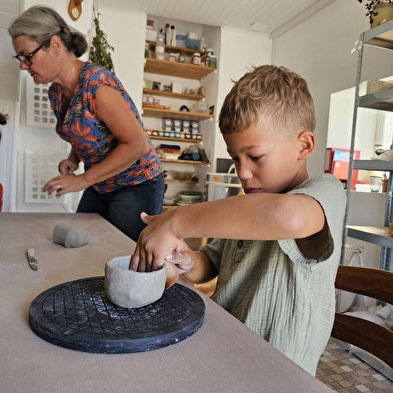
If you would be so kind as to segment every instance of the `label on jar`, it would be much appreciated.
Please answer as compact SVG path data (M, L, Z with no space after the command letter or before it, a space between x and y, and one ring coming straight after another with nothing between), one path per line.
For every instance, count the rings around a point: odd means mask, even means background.
M192 57L192 63L195 65L200 65L201 61L200 56L199 54L194 54Z
M211 67L216 68L216 59L213 55L212 58L211 56L208 62L208 66Z

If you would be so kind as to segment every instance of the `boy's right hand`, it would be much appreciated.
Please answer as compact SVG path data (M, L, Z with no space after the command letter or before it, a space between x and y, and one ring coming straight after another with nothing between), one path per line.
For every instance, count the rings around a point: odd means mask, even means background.
M173 252L181 252L192 253L192 251L183 240L175 235L172 230L172 225L166 221L170 215L170 211L160 215L150 216L145 213L141 213L141 219L148 225L140 234L129 267L132 270L142 272L148 272L160 269L165 262L168 255L172 260L175 265L187 266L191 261L191 256L187 262L181 257ZM180 270L179 274L183 273Z

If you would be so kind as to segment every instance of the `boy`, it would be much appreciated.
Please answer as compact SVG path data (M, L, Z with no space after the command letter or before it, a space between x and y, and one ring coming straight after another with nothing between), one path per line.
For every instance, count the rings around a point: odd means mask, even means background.
M229 154L234 161L245 195L238 196L176 208L158 216L141 215L143 221L149 224L140 235L130 266L133 270L148 271L158 269L165 261L175 280L179 273L193 283L202 283L218 276L217 286L212 299L314 376L317 364L330 336L335 310L335 296L334 283L341 252L345 196L341 182L332 175L324 174L308 177L306 159L315 149L315 114L313 101L304 78L282 67L266 65L257 68L246 74L235 84L226 98L220 113L219 124ZM188 237L215 237L212 242L204 246L196 254L181 240Z

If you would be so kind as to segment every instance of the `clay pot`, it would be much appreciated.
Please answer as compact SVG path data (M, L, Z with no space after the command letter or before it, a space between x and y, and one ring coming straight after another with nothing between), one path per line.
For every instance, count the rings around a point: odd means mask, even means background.
M137 308L145 306L154 302L160 299L165 289L167 271L165 263L160 270L149 272L136 272L129 269L130 255L113 258L105 264L105 290L109 300L114 304L121 307L130 308Z
M393 19L393 3L377 3L379 4L375 5L373 9L374 15L372 15L372 22L370 26L372 28L384 23L388 21Z

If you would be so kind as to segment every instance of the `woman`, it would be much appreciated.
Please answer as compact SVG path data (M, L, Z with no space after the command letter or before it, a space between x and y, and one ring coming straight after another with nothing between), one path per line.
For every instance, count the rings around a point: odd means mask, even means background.
M164 181L160 161L149 138L144 131L143 124L133 101L116 76L105 68L78 59L89 47L82 34L72 30L58 13L49 7L33 6L13 20L8 30L22 70L27 70L37 84L52 83L49 89L49 97L52 108L57 118L56 133L72 145L68 158L58 163L60 175L47 182L43 190L61 196L67 193L85 190L78 207L77 212L99 213L133 240L137 240L140 232L145 226L139 216L142 211L147 211L151 214L161 213L164 191ZM75 174L80 162L84 163L85 173Z

